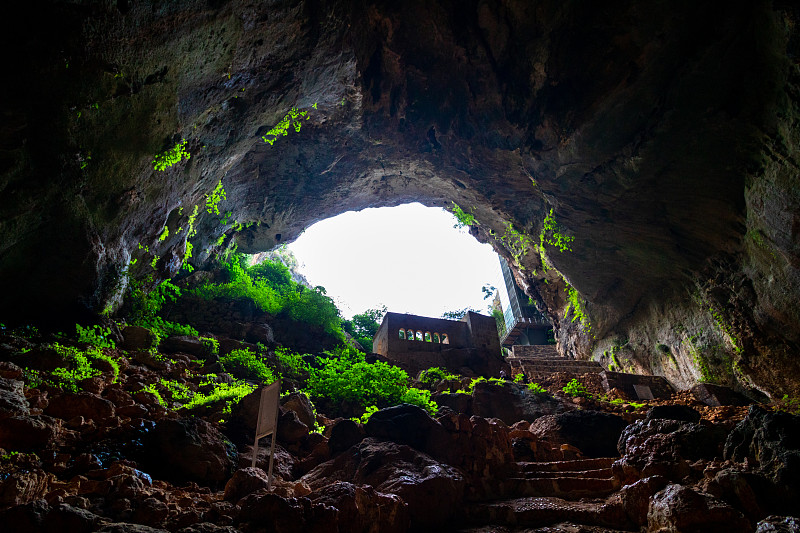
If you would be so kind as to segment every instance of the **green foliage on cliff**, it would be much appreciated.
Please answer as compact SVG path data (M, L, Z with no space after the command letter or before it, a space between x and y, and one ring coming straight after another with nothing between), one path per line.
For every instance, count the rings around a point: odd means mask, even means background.
M178 163L184 159L189 159L192 155L184 149L188 141L184 139L172 148L158 155L156 155L152 162L156 171L164 171L168 168Z
M540 243L543 249L545 243L558 248L560 252L571 251L570 245L574 240L574 236L569 236L563 233L563 229L556 221L552 207L543 222L543 227L540 234Z
M315 328L339 340L343 340L340 313L332 299L326 295L323 287L309 288L293 281L288 269L282 264L275 262L266 262L247 268L244 256L237 254L232 254L224 265L228 281L221 283L207 283L191 292L204 299L222 298L250 300L262 311L273 316L284 317L309 327Z
M441 381L448 380L457 380L460 376L447 372L446 370L439 367L431 367L421 372L418 381L427 386L432 386Z
M514 260L523 271L524 269L520 262L522 257L526 255L532 243L532 241L529 236L516 230L511 222L507 222L504 234L500 238L500 240L508 251L512 254Z
M562 388L562 391L566 394L570 396L577 397L590 397L590 395L586 389L587 388L574 377L567 385Z
M373 348L373 339L379 328L381 320L387 311L387 307L383 306L378 309L369 309L362 313L354 315L351 320L344 320L342 323L343 330L353 337L367 352L372 352Z
M458 205L454 202L451 202L452 205L447 210L453 214L457 220L456 225L455 223L454 228L458 229L478 224L474 215L474 214L465 211Z
M309 120L308 111L300 111L296 108L292 107L287 114L262 137L262 140L272 146L279 137L283 136L287 136L290 128L294 129L296 133L299 133L302 127L302 119ZM318 108L316 102L312 107L315 109Z
M210 214L214 214L219 215L220 213L218 203L226 199L226 193L220 180L213 191L209 194L206 194L206 211Z
M591 324L587 315L583 301L576 289L569 285L567 285L566 290L568 294L567 299L567 305L565 309L564 318L568 317L570 310L572 310L572 322L580 321L583 330L587 334L591 332Z

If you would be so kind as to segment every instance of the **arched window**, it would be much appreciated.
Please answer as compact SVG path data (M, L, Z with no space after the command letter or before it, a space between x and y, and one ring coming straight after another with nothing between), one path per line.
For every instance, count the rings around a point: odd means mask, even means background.
M406 339L405 329L400 329L399 332L399 339L404 340Z
M446 334L442 334L442 344L449 344L449 339L447 334L445 333Z
M440 337L441 336L437 333L434 333L433 336L433 342L438 343L440 343L441 342Z
M413 330L409 330L411 329L407 330L406 335L407 340L413 341L414 339L414 334Z
M430 332L425 332L424 337L425 342L432 342L432 337Z
M417 331L416 334L416 340L422 342L423 340L423 334L421 331Z

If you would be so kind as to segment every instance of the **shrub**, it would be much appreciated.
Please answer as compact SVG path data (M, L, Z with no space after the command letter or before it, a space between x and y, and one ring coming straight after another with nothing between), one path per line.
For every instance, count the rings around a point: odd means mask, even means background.
M271 383L276 380L271 370L257 357L255 353L248 349L239 349L231 351L228 355L220 357L220 362L224 370L240 378L260 381L266 383Z
M319 360L323 367L319 369L311 369L308 382L308 391L312 399L326 398L335 403L352 402L362 406L376 405L383 407L399 404L407 389L408 374L401 369L383 362L369 363L362 360L355 362L341 358L330 357Z
M238 403L242 398L255 390L256 386L237 380L230 384L224 383L216 384L214 388L208 394L196 393L189 402L181 407L183 409L191 409L205 406L216 402L225 401L225 406L222 411L224 415L230 414L232 405Z
M562 388L562 391L566 394L570 396L577 397L589 397L591 396L586 389L584 385L577 380L578 379L573 378L567 385Z
M299 379L303 377L310 369L309 365L303 360L303 356L279 345L275 350L275 354L279 364L279 368L278 373L281 378Z
M513 382L517 384L521 384L523 382L525 375L524 377L524 373L521 372L514 375Z
M429 391L411 387L407 389L401 398L400 403L406 403L419 406L427 411L432 416L436 415L438 411L438 406L435 402L431 400L431 392Z
M111 338L111 330L97 325L85 328L76 323L76 334L78 342L84 342L100 348L115 348L115 344Z
M419 381L425 385L432 386L436 383L445 380L451 380L458 379L457 375L448 373L447 371L439 367L432 367L425 370L420 374Z
M527 389L531 394L538 395L546 394L549 392L543 387L537 383L532 383L528 384Z

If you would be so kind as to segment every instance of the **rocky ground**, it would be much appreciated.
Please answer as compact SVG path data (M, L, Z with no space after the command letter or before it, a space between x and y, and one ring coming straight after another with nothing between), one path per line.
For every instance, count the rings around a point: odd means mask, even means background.
M435 419L416 406L402 405L378 411L364 425L349 419L329 419L317 412L301 392L283 396L278 429L273 487L267 488L267 438L262 441L255 468L250 468L258 392L250 394L225 414L222 401L188 411L145 390L163 378L194 388L211 386L203 378L215 367L197 339L171 339L171 352L160 358L141 350L106 349L120 364L118 377L111 368L81 383L74 393L43 383L34 387L22 367L34 360L42 370L55 365L44 341L6 334L0 340L0 521L11 531L236 533L276 532L527 531L570 532L627 531L799 531L800 520L790 517L800 496L800 417L761 406L706 406L687 393L678 393L670 400L638 404L597 398L566 397L556 386L568 376L555 376L549 394L534 395L518 384L478 383L471 394L450 393L448 383L437 384L439 412Z

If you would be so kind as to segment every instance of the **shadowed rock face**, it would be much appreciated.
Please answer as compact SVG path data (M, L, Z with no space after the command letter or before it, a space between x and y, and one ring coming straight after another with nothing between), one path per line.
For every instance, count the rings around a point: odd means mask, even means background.
M644 2L614 6L564 2L247 2L203 1L57 5L9 18L3 49L13 79L0 89L3 120L0 129L0 273L4 287L0 305L2 316L26 318L117 308L130 278L175 276L185 256L190 214L199 206L190 262L199 267L216 251L236 243L241 251L256 252L290 240L311 223L347 210L417 201L433 206L454 202L474 212L480 224L472 232L513 259L497 237L508 236L507 223L532 239L515 263L520 281L553 319L561 351L585 358L615 355L629 369L662 374L681 387L700 378L776 394L797 393L798 359L790 357L800 340L798 206L800 202L797 167L798 13L791 6L730 2L724 8L692 2ZM260 139L293 107L309 112L300 129L267 144ZM185 138L192 158L162 172L153 171L152 159ZM567 252L546 243L538 252L545 217L552 211L559 233L575 238ZM226 194L218 215L206 211L206 198L221 179ZM569 294L586 315L579 321Z

